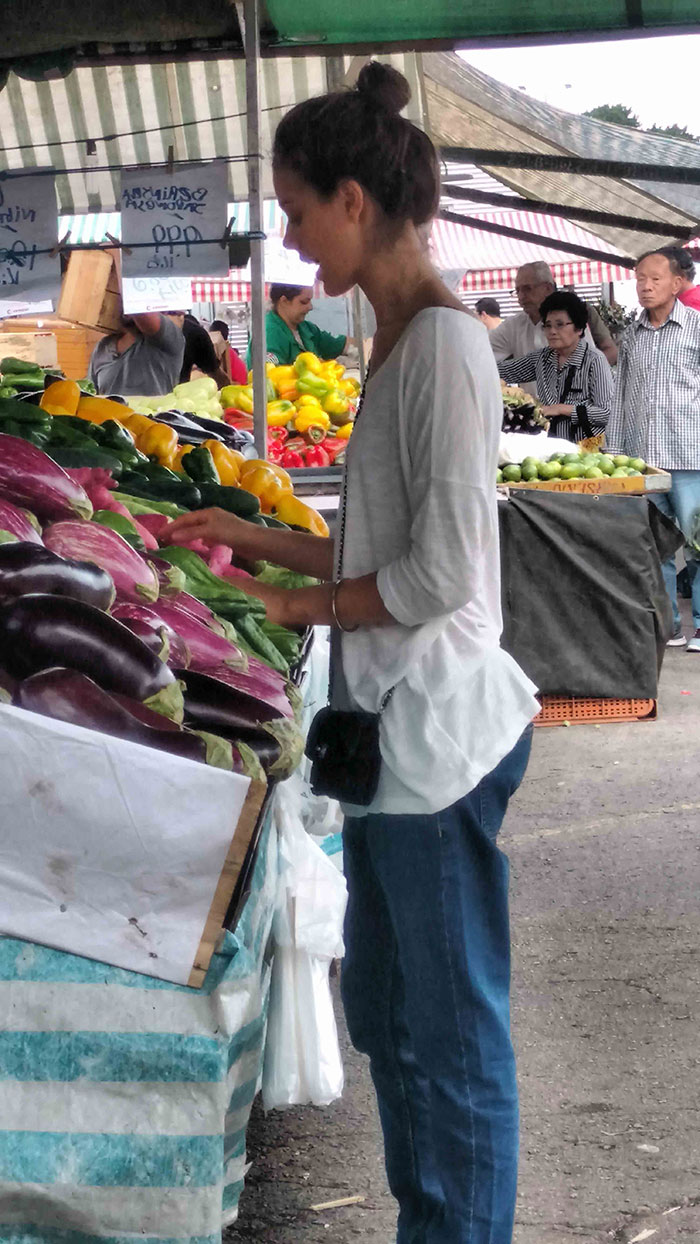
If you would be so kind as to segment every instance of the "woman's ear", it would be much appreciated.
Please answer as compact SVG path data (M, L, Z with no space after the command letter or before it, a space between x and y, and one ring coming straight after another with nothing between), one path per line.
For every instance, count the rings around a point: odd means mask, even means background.
M350 222L357 224L367 203L367 197L363 188L357 180L348 178L340 182L336 191L342 209Z

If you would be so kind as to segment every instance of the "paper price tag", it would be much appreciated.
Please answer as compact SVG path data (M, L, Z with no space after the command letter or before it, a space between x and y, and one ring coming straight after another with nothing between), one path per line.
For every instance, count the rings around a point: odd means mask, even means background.
M0 316L12 314L17 304L47 302L53 307L60 291L60 256L48 254L57 244L57 206L54 174L50 171L40 176L9 176L0 182Z
M122 282L122 297L125 314L138 314L167 311L189 310L192 305L192 285L190 277L152 277L124 278Z
M227 223L227 165L224 161L177 166L172 172L162 168L129 170L122 173L121 184L122 251L122 273L124 277L185 276L223 276L228 274L228 248L220 245Z

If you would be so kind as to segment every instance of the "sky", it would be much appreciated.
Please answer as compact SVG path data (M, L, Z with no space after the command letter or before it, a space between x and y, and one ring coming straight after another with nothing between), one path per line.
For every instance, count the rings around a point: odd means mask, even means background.
M700 59L700 34L602 41L597 43L567 43L549 46L464 51L459 54L477 69L544 102L574 113L580 113L602 104L623 103L638 115L642 126L678 124L687 127L692 134L700 135L700 93L690 86L689 74L693 74Z

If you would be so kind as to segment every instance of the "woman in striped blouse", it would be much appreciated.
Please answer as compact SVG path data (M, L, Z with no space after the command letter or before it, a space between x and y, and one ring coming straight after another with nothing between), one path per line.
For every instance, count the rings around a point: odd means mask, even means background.
M515 360L499 364L499 374L508 384L536 380L538 396L544 413L550 420L550 435L577 441L604 432L610 414L613 390L613 375L607 359L585 336L587 321L587 305L575 294L558 290L545 299L539 310L548 346Z

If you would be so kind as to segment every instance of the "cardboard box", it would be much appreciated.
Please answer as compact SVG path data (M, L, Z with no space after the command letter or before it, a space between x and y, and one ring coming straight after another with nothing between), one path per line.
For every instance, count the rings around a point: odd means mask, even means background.
M580 478L567 480L555 479L496 484L499 491L530 489L534 489L573 493L600 494L642 494L646 492L658 492L669 491L671 486L671 477L668 472L655 468L649 468L648 473L642 476L613 477L607 476L591 479Z
M0 334L0 357L12 356L21 360L35 363L42 367L56 367L58 363L57 342L55 334L50 332L5 332Z
M56 314L61 318L106 333L111 333L121 330L122 301L121 296L121 272L119 252L108 248L100 248L93 250L75 251L71 253L63 280Z

